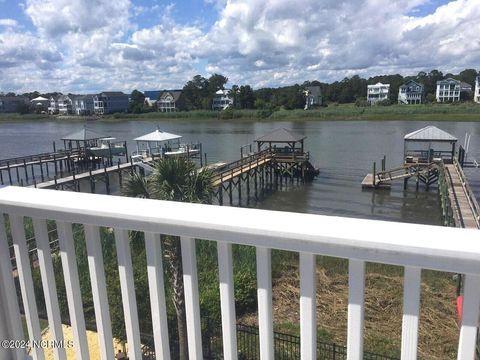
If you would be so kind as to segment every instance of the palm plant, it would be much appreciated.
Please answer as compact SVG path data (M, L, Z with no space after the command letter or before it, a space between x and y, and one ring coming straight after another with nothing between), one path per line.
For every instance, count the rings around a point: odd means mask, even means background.
M198 170L193 162L186 158L181 157L177 158L166 158L156 162L152 173L146 177L136 174L127 179L122 189L122 193L126 196L175 201L201 203L211 203L214 191L213 180L213 173L206 169ZM164 251L171 274L170 280L172 291L172 301L175 308L179 340L179 360L188 360L185 304L184 303L184 290L180 238L173 236L163 236Z

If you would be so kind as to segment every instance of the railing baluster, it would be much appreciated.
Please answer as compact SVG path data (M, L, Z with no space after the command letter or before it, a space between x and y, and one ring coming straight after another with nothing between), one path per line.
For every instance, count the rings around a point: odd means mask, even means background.
M316 310L316 268L315 255L308 253L300 253L300 338L301 344L300 348L302 360L313 359L317 359L316 351L317 347Z
M59 241L60 253L64 277L69 314L71 325L73 329L73 337L76 355L78 360L89 359L89 355L85 324L79 279L77 265L77 259L75 249L71 223L57 221L57 229Z
M271 265L271 250L268 248L256 247L257 286L258 300L258 318L259 328L260 356L261 360L274 360L273 326L272 305L272 288Z
M30 340L42 340L40 327L32 277L29 253L26 243L24 220L23 216L13 215L9 215L13 240L13 244L22 296L28 332ZM32 353L35 360L39 360L44 359L44 352L42 348L32 347Z
M419 322L420 289L421 273L421 269L416 267L405 267L404 278L403 314L402 333L401 358L403 360L417 359L418 330Z
M128 358L134 360L141 360L142 356L139 325L137 304L135 294L135 287L133 275L133 270L128 231L126 230L115 229L115 238L119 271L119 275L121 288L123 309L124 311L127 340L129 345L128 350Z
M88 256L88 261L92 290L92 294L94 305L96 322L102 360L110 360L114 354L110 315L108 301L104 268L99 227L91 225L84 225Z
M19 309L17 295L12 275L12 269L10 257L10 252L8 246L5 229L4 216L0 212L0 275L1 283L0 287L3 294L2 299L2 306L5 317L3 324L7 333L5 339L20 340L24 338ZM17 349L10 352L6 351L10 354L15 354L15 359L22 360L25 358L25 351L22 349Z
M223 341L224 359L237 360L237 344L235 303L234 292L233 271L232 248L231 243L217 242L219 272L220 290L221 312Z
M347 347L347 360L359 360L363 359L363 341L364 319L364 297L365 265L364 261L349 259L349 293L348 316Z
M463 304L462 323L460 333L457 360L474 360L475 356L475 351L477 343L476 338L477 337L480 301L480 276L467 274L465 275Z
M47 313L51 335L53 340L59 341L64 340L57 293L50 246L46 220L43 219L33 218L33 224L37 248L38 258ZM65 347L53 347L53 352L56 359L66 359Z
M162 253L160 235L147 232L145 234L145 242L147 262L147 268L151 307L153 328L153 333L155 345L155 352L157 357L163 360L170 360L170 352L168 330L167 316L165 296L164 279Z
M185 237L181 237L181 247L183 271L186 316L188 320L187 323L188 348L189 352L189 358L193 360L203 360L200 315L198 285L197 268L195 242L195 238Z

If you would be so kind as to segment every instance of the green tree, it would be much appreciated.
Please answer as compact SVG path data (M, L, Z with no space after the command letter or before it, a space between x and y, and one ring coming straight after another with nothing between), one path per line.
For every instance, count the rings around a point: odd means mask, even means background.
M184 101L184 105L186 110L191 110L202 109L204 105L204 101L208 96L208 80L200 75L195 75L192 80L188 81L183 88L182 94Z
M123 194L127 196L173 201L203 203L207 204L212 202L214 192L213 181L213 173L208 170L199 171L193 162L185 158L166 158L155 162L152 174L146 177L139 175L133 175L126 182L122 190ZM163 236L163 242L164 252L167 259L171 277L167 277L170 281L172 292L172 298L176 313L179 338L179 352L181 360L188 359L185 305L184 300L184 290L180 239L174 236Z
M132 113L140 113L143 111L144 107L145 99L145 95L141 92L135 89L136 90L133 90L130 97L129 110Z
M239 97L240 107L243 109L250 109L254 108L255 102L255 95L252 88L251 89L250 85L244 85L246 86L241 86L239 89Z

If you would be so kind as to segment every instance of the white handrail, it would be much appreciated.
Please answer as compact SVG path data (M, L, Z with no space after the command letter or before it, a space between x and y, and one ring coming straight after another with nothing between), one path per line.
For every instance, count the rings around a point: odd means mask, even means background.
M236 343L235 336L232 264L229 244L255 245L257 253L257 274L261 360L274 358L273 342L272 289L270 249L279 249L299 252L301 259L300 269L301 303L300 315L302 360L317 358L314 337L316 324L312 318L315 312L315 255L326 255L349 259L348 360L361 359L363 350L364 284L365 261L405 266L404 308L402 331L402 359L416 358L419 316L419 285L421 268L466 274L463 314L458 353L458 359L472 359L475 349L480 301L480 234L477 230L305 214L162 201L114 196L14 187L0 188L0 214L14 215L14 241L21 239L21 216L58 221L64 269L73 270L75 255L71 236L65 232L65 224L82 223L86 231L92 289L103 359L108 359L112 351L109 313L98 233L98 226L113 227L120 258L119 265L124 273L121 277L122 295L125 310L135 311L134 294L131 290L132 270L128 260L126 229L146 232L146 242L152 254L148 254L149 280L156 348L168 360L166 320L159 233L181 236L186 304L188 342L190 358L201 359L201 336L198 288L194 238L213 240L220 244L219 253L226 256L219 264L223 274L220 280L224 285L220 293L225 354L235 354ZM86 342L77 273L66 271L66 280L73 281L67 291L69 311L80 348L84 355ZM30 311L29 326L35 325L38 319L35 313L31 274L27 270L29 264L24 261L19 264L20 280L28 286L22 286L22 298ZM127 341L135 347L129 355L134 359L140 356L138 350L137 318L126 313ZM0 330L7 333L19 327L20 319L14 324L0 325ZM0 287L0 295L10 286L3 275ZM16 299L16 293L7 293L9 304ZM26 250L18 249L18 257L25 257ZM30 337L38 336L38 329L32 329ZM8 315L0 307L0 318ZM0 241L6 241L5 234L0 234ZM48 292L55 294L53 286ZM48 303L51 309L57 308Z

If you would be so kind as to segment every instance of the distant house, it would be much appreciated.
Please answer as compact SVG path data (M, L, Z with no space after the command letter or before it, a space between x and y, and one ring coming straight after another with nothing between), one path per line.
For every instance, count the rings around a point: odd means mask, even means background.
M478 103L480 103L480 75L476 77L475 86L474 101Z
M30 99L31 106L36 109L40 109L44 110L48 108L50 104L50 100L44 97L40 96L39 96L35 98L31 100Z
M57 97L51 96L50 99L50 103L47 110L48 114L57 114L58 112L58 108Z
M29 99L25 97L21 96L0 96L0 113L11 113L18 112L20 107L24 105L28 105L29 101Z
M232 106L234 101L232 96L230 94L230 90L226 89L221 89L216 92L212 102L212 109L215 110L224 110Z
M77 115L90 115L94 113L94 95L79 95L74 97L73 104L73 113Z
M182 93L182 90L164 90L166 91L162 91L157 102L157 107L158 111L163 112L173 112L178 111L178 102L180 97Z
M73 96L67 95L59 95L56 100L57 101L58 113L61 115L65 115L72 114L73 112L73 99L72 101Z
M472 91L472 87L468 84L451 78L448 78L443 80L437 81L436 98L437 102L457 102L461 100L462 95L468 93Z
M380 101L388 100L389 98L389 94L390 84L382 84L380 81L376 84L367 86L367 102L371 105L375 104Z
M320 86L308 86L310 87L306 87L305 92L306 100L304 109L306 110L316 105L318 106L322 104L322 99L321 90Z
M99 94L93 96L94 104L94 114L109 114L119 112L125 112L128 110L129 102L129 95L125 94L122 92L103 92Z
M162 91L160 90L154 90L150 91L144 91L143 93L145 97L145 104L151 107L155 105L159 98Z
M404 84L399 87L398 100L398 104L422 104L425 98L424 89L424 85L416 82L411 79Z

